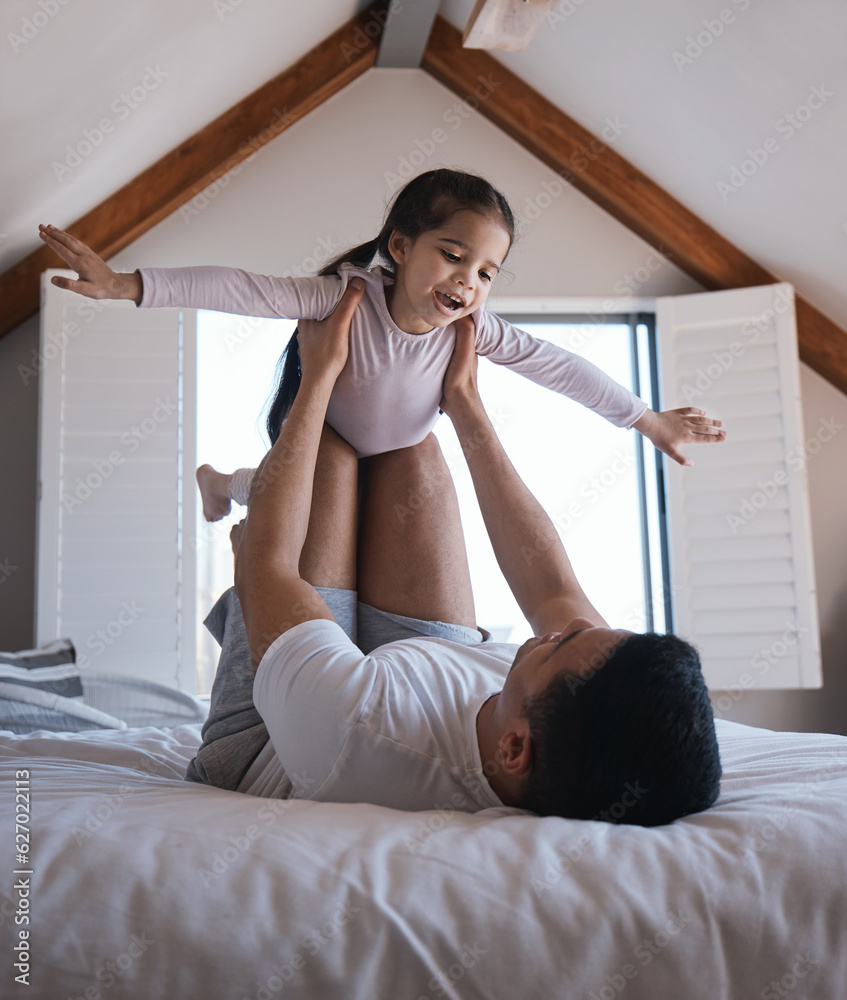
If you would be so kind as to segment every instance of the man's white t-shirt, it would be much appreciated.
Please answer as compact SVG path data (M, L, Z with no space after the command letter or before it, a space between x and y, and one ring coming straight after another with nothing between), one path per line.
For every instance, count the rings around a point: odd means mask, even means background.
M266 652L255 674L253 700L268 729L270 740L243 777L237 791L268 797L287 797L336 802L363 802L411 811L447 808L470 812L503 805L485 778L479 751L475 718L486 700L501 690L518 647L513 644L488 642L469 646L437 638L405 639L385 644L366 656L352 643L337 623L329 620L314 620L297 625L280 636Z

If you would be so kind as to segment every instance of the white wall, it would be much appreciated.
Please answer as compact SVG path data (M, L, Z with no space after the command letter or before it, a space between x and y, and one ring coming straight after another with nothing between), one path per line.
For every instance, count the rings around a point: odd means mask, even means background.
M375 236L394 191L411 176L436 166L451 166L483 174L504 192L525 223L507 266L512 273L496 292L503 296L603 296L619 294L638 270L652 263L649 279L635 289L640 297L701 291L700 286L665 260L658 268L654 251L476 113L458 107L457 98L420 70L373 70L261 150L253 159L128 247L112 263L116 269L209 263L234 265L265 273L312 273L334 253ZM838 437L809 464L827 687L824 692L747 693L726 717L778 728L821 729L847 733L844 699L834 697L845 647L835 634L839 611L847 601L847 560L840 559L847 533L835 499L836 473L847 449L846 435ZM0 521L0 566L7 551L21 564L1 586L0 647L13 648L30 642L34 545L36 406L34 385L24 386L15 372L37 346L37 324L30 320L0 343L0 391L0 412L4 426L17 419L19 433L3 437L0 462L16 474L2 486L3 515ZM847 426L847 399L804 367L803 378L807 431L830 413Z

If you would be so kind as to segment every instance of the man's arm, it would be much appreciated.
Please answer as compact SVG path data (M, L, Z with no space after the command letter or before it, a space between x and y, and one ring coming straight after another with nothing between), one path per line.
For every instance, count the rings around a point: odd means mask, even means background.
M445 377L441 408L452 420L467 461L485 524L499 565L522 611L537 635L560 630L577 616L587 618L599 626L608 625L589 601L576 578L557 531L545 511L523 482L505 452L488 417L478 393L472 322L459 322L454 355Z
M275 444L264 461L253 486L247 521L238 545L235 564L235 588L242 606L254 672L270 644L280 635L301 622L317 619L335 620L317 591L300 576L299 563L309 524L316 461L329 398L337 378L346 363L349 324L363 291L350 284L332 316L314 326L314 331L301 346L302 381L295 401Z

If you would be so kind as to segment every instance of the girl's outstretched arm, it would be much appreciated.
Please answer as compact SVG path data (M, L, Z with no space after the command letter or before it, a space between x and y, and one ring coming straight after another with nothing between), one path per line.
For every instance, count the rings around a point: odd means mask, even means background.
M75 280L56 275L51 279L53 284L60 288L73 291L93 299L131 299L138 305L141 301L143 289L141 276L137 271L132 273L116 273L98 255L79 239L51 225L39 225L39 237L55 252L80 276Z
M688 407L656 413L635 395L586 359L518 328L492 313L483 313L481 329L477 329L476 350L496 363L506 366L535 382L579 402L619 427L633 427L649 439L655 446L681 465L691 466L693 462L680 450L681 446L693 443L719 443L727 438L720 421L710 420L703 411Z

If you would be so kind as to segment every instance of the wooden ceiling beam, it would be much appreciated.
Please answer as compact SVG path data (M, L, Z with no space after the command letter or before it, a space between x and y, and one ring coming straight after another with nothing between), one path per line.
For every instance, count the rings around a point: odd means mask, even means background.
M620 127L615 120L608 121L605 138L594 136L483 50L463 48L461 34L441 17L436 19L421 66L549 167L710 291L768 284L781 280L733 245L610 147ZM847 393L847 332L798 295L796 299L800 359L842 391Z
M286 70L201 129L77 221L63 226L107 260L168 216L192 200L207 187L373 66L376 58L379 38L385 18L384 5L378 3L345 24ZM40 276L44 269L67 266L44 244L0 276L0 338L40 309Z

